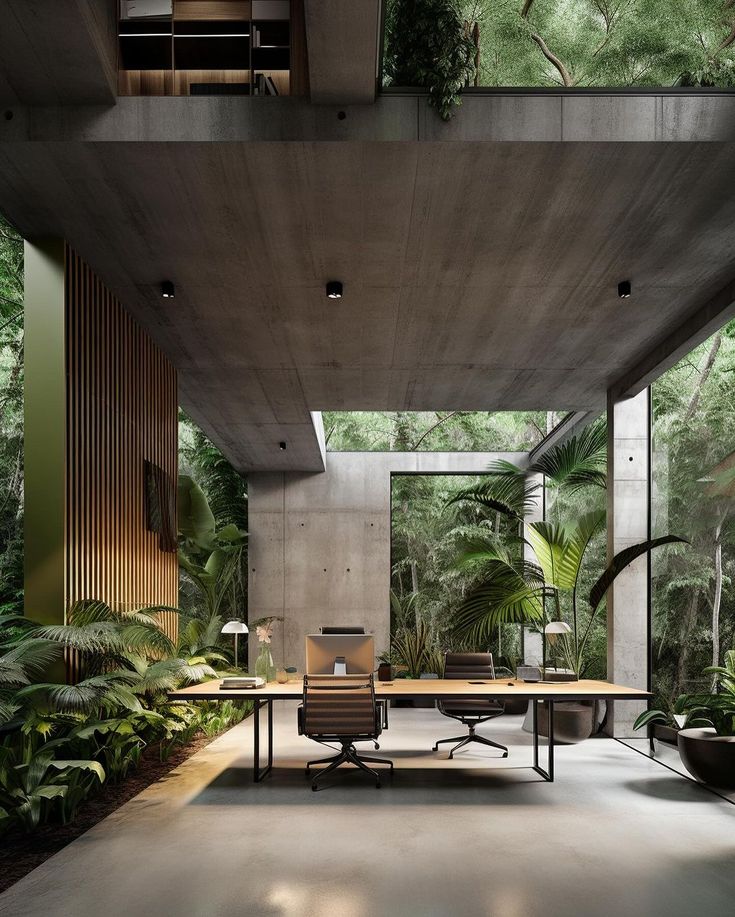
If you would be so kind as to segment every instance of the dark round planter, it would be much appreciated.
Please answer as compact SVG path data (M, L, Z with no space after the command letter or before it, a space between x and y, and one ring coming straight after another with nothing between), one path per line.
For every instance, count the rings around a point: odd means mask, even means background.
M730 790L735 789L735 737L717 736L712 727L682 729L678 734L678 747L681 760L688 771L694 778L703 783L717 788Z
M503 698L502 702L504 706L504 713L507 715L522 715L526 713L528 708L528 698L519 698Z
M574 744L589 738L596 729L596 702L571 702L565 701L554 703L554 738L555 744ZM545 702L540 702L538 706L538 731L541 736L548 737L548 707ZM523 725L524 731L532 732L532 710L529 709Z

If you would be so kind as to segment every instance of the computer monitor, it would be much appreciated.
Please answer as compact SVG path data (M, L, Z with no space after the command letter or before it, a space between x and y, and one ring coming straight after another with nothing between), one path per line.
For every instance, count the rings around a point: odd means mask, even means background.
M374 639L372 635L356 634L315 634L306 636L306 674L328 675L335 674L335 664L340 657L344 659L344 669L337 669L338 673L351 674L367 674L374 671L375 663Z
M320 633L324 635L349 634L364 634L365 632L364 626L333 625L331 626L324 626L320 628Z

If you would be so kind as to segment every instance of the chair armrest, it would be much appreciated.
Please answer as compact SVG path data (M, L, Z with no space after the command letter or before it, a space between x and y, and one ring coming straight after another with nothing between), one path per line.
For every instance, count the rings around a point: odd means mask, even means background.
M303 705L300 705L297 710L297 720L298 734L303 736L304 732L303 711Z

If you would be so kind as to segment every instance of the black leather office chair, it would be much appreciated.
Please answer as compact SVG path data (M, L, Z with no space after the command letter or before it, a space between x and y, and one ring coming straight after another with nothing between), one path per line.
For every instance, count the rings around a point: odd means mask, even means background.
M448 755L451 760L457 750L473 742L502 750L504 758L508 756L508 748L477 734L475 730L478 725L503 714L504 708L502 703L494 699L485 699L469 697L438 701L437 707L443 715L458 720L468 727L468 735L438 740L432 749L436 752L442 743L457 743ZM467 681L480 681L494 679L495 675L492 653L446 653L444 677L448 679L457 679Z
M344 763L350 763L374 777L378 788L380 787L380 775L375 769L368 767L367 763L386 764L392 769L394 764L389 760L358 754L354 743L361 741L376 741L382 731L381 712L376 702L372 672L368 675L347 675L333 676L305 675L304 681L303 705L299 710L298 725L299 733L323 744L339 741L342 750L331 757L308 762L306 766L307 777L313 765L326 764L326 768L317 773L312 780L312 790L318 790L318 781Z

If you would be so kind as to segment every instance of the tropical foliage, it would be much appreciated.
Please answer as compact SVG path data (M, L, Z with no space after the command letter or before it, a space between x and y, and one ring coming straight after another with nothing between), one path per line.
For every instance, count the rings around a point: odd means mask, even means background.
M552 596L540 566L524 551L521 517L541 500L542 475L546 475L547 515L555 521L555 537L541 524L537 535L571 543L565 549L570 556L577 542L563 523L565 515L575 516L575 506L596 507L590 539L595 550L587 551L587 564L578 577L578 588L589 590L604 568L604 470L606 463L604 422L591 427L530 466L529 473L509 461L496 461L485 475L466 478L442 475L393 476L392 490L392 578L394 594L392 616L394 662L405 630L413 634L415 620L428 623L427 653L465 649L493 649L497 661L513 669L522 655L520 622L537 627L543 622L544 599ZM595 616L583 646L595 648L589 655L594 674L604 675L605 655L604 621ZM505 435L495 437L503 446L514 445L520 415L494 414L492 423L505 426ZM558 417L534 418L534 429L539 432L553 426ZM554 593L566 613L566 593L560 589ZM589 610L579 612L587 626Z
M386 33L389 37L384 58L384 72L388 81L395 86L422 86L429 90L429 102L443 120L449 120L452 114L452 106L461 104L460 91L473 77L475 69L475 47L468 28L459 12L459 4L446 0L393 0L386 9Z
M679 695L673 707L673 720L677 727L713 727L718 736L730 737L735 736L735 650L729 650L725 655L724 666L709 666L704 669L704 676L714 676L713 691ZM650 724L661 723L668 724L672 716L666 710L652 709L640 714L633 727L638 729Z
M235 723L245 715L245 705L172 705L167 698L170 690L217 676L206 655L189 655L189 645L175 646L158 624L159 608L148 608L122 614L102 602L86 601L72 607L65 625L39 626L25 618L7 613L0 616L0 799L0 829L32 830L47 820L71 821L81 803L106 782L119 782L138 765L146 748L155 749L163 759L201 730L210 735ZM73 685L44 680L53 663L72 652L85 675Z
M179 435L180 482L179 487L179 546L180 574L179 605L185 625L193 621L199 622L195 626L214 632L218 621L245 617L247 605L247 483L203 433L184 413L180 411Z
M425 86L434 94L448 72L454 76L453 91L446 94L447 105L454 101L463 81L486 87L556 87L565 88L657 86L704 86L729 87L735 85L735 4L730 0L455 0L389 0L386 20L384 81L389 85ZM431 33L426 20L439 6L443 16L452 16L452 26L441 39ZM472 37L473 53L468 53L467 42Z
M589 489L605 489L605 426L598 422L566 442L547 451L542 458L523 469L508 462L495 463L484 482L473 488L461 490L452 498L452 502L470 502L513 519L524 532L523 545L527 549L521 555L509 552L508 544L494 536L477 539L466 548L460 562L480 568L481 580L464 600L456 615L456 627L474 642L488 642L498 624L513 622L545 623L564 620L563 596L568 610L570 633L553 637L553 648L565 666L582 677L591 668L588 649L603 598L616 577L638 557L659 546L684 540L675 536L668 535L630 547L616 555L589 590L587 606L583 612L578 602L587 552L595 538L604 532L606 518L605 509L595 508L562 522L547 520L526 522L525 515L538 499L541 486L535 476L544 474L547 489L557 489L571 496Z
M0 217L0 607L18 612L22 611L23 595L23 314L23 244L19 234Z
M668 529L685 533L692 544L685 552L666 547L653 558L652 574L653 598L653 686L659 707L667 708L678 695L711 690L713 678L704 672L706 666L722 665L722 647L735 646L735 422L735 322L731 322L652 384L653 413L653 492L652 519L654 536Z
M188 572L182 572L184 606L176 643L160 628L156 607L123 613L97 600L79 603L69 611L65 625L38 625L23 616L23 242L13 228L0 219L0 540L0 830L30 830L50 819L70 821L86 796L122 779L139 764L145 751L165 757L199 733L213 735L244 717L246 706L230 704L171 705L166 698L172 688L215 676L215 666L228 666L229 645L222 646L220 614L242 613L245 606L245 530L247 521L245 482L188 418L180 419L182 480L188 487L190 513L184 519L180 542ZM63 683L63 657L73 656L83 676L74 684ZM195 475L202 485L199 489L187 475Z
M178 497L179 563L181 568L199 592L201 614L197 617L205 629L220 628L223 622L222 612L234 605L237 594L237 576L241 572L243 555L248 534L231 522L220 528L216 527L216 520L203 491L189 475L179 474ZM241 617L244 609L238 609Z

